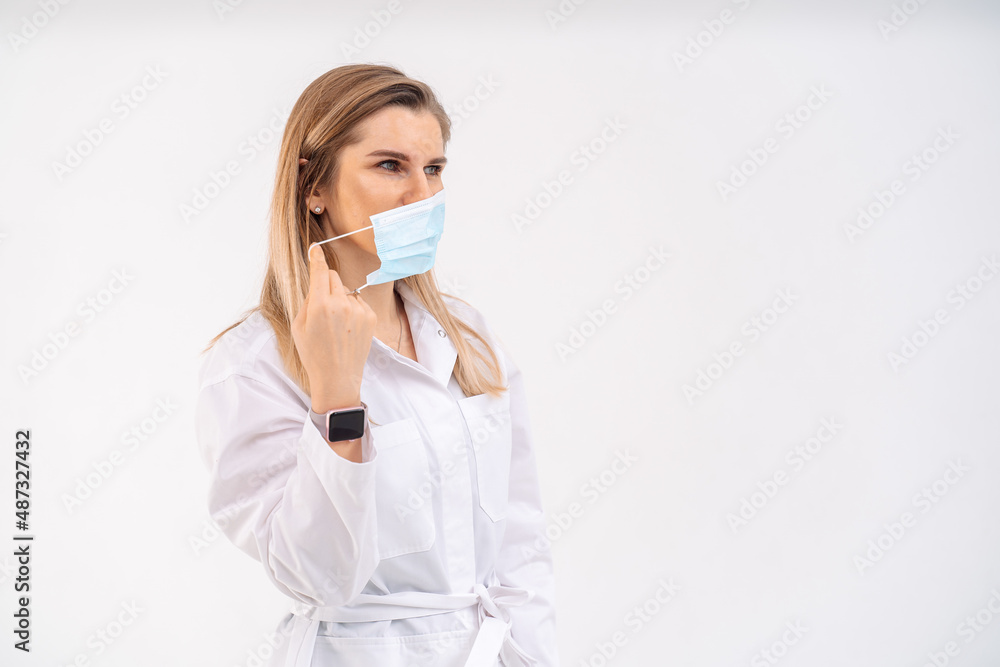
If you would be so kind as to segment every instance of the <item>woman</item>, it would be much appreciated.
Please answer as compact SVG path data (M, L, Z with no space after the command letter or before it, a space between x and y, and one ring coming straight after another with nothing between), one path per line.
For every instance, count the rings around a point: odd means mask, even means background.
M210 342L202 365L196 415L199 445L211 473L208 510L234 544L262 563L268 579L295 603L278 630L289 638L276 649L273 666L557 665L552 561L547 544L524 386L520 371L479 312L463 300L439 292L431 269L444 215L442 172L451 122L429 87L388 66L351 65L330 70L307 87L292 110L283 136L271 209L269 262L258 306Z

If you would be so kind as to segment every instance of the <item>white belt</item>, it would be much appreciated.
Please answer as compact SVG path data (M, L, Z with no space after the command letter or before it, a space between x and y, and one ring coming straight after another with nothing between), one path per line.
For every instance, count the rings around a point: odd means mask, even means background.
M478 605L479 629L465 667L494 667L498 656L502 658L505 667L530 667L537 664L537 660L525 653L510 635L511 621L508 608L523 605L533 597L534 592L523 589L495 584L488 587L477 583L473 593L443 594L420 592L402 592L383 595L359 594L350 604L338 607L320 607L298 604L293 611L295 624L291 633L285 667L310 667L317 634L320 622L364 622L408 618L432 615Z

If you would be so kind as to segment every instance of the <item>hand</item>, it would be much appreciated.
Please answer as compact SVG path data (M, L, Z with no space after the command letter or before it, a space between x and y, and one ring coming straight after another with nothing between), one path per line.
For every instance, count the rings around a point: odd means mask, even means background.
M309 248L310 285L305 302L292 322L291 333L300 358L309 378L313 410L318 413L359 404L362 375L377 322L377 315L360 296L350 294L342 282L337 271L329 269L322 249L313 244Z

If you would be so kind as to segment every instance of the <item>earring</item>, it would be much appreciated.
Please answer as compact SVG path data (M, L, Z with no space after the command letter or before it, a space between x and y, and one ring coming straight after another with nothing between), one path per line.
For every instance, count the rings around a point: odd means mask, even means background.
M321 207L317 207L314 209L317 214L321 213L322 209Z

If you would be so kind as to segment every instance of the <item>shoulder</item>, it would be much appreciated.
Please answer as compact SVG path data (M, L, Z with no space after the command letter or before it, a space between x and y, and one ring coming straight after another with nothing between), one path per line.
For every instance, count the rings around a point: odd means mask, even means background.
M301 392L286 372L277 345L277 336L270 323L259 310L255 310L240 323L226 332L202 358L198 379L200 388L219 383L236 376L271 384L285 384Z
M497 331L492 325L491 319L475 306L457 297L442 292L441 297L451 313L467 324L478 333L484 337L499 359L503 367L506 376L516 371L516 366L509 353L508 348ZM470 340L470 344L480 347L477 341Z

